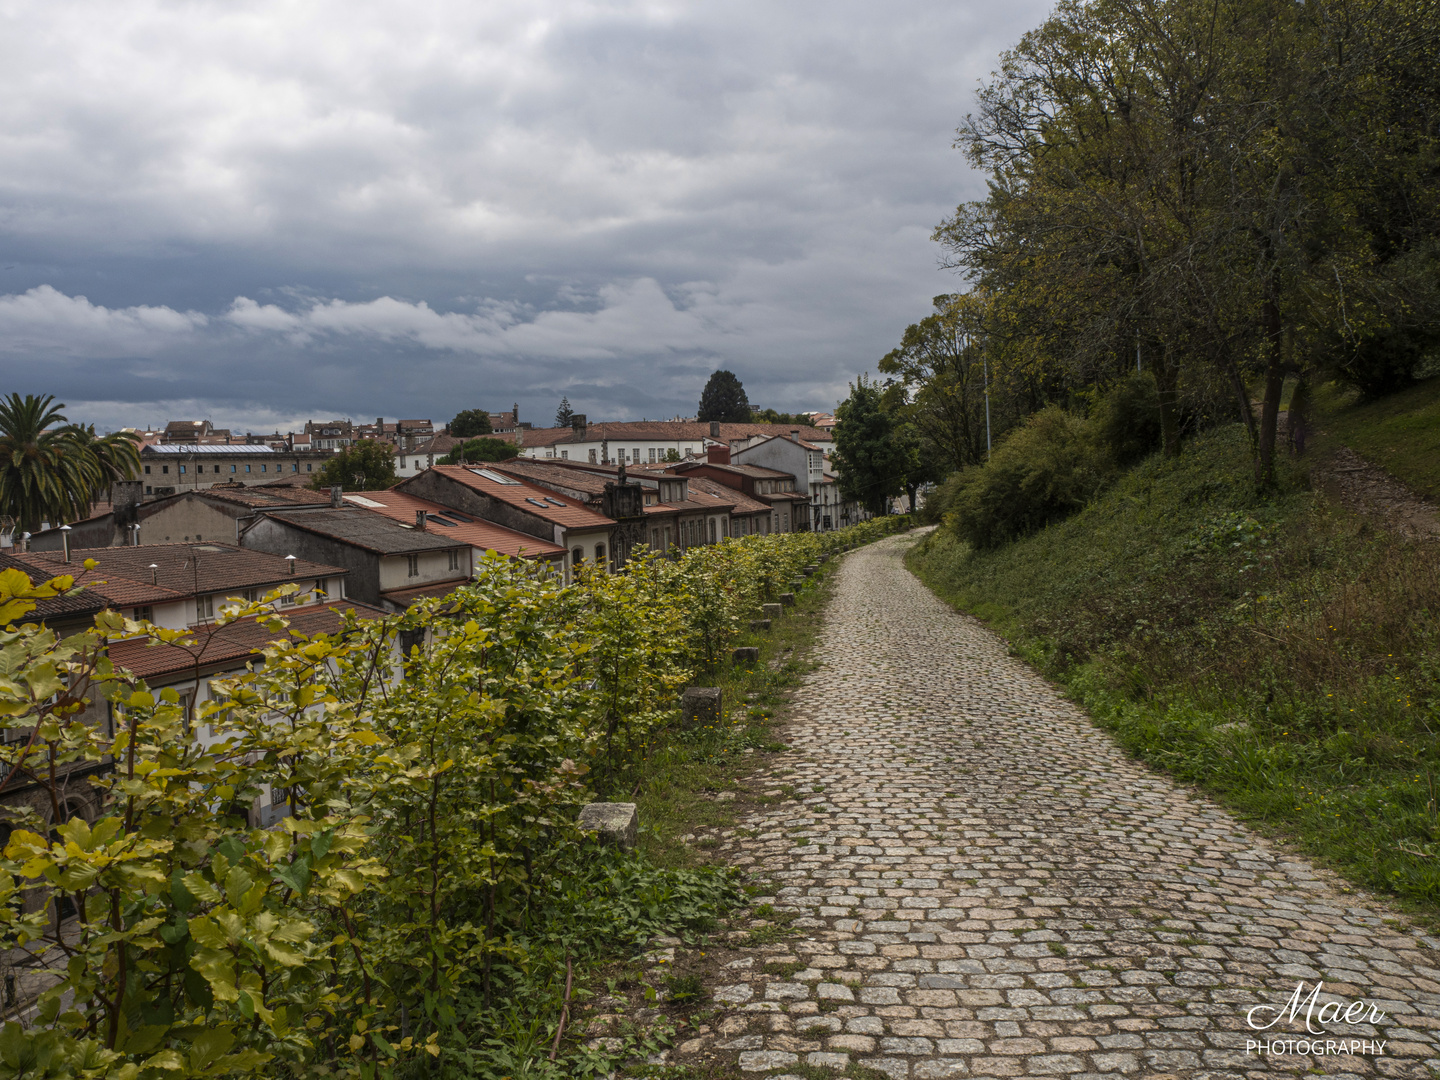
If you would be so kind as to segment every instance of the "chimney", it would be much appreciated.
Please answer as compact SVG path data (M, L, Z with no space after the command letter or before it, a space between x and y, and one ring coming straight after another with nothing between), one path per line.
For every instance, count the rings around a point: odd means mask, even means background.
M415 528L420 531L426 531L426 511L422 510L415 510Z
M343 485L332 485L330 488L330 504L332 508L339 508L343 506Z
M60 529L62 541L63 557L63 562L67 564L71 561L70 538L71 527L67 525L62 525Z
M587 418L585 414L576 413L572 415L572 431L578 434L583 435L587 427Z
M791 429L790 434L791 438L798 441L800 433L799 429Z
M712 439L720 439L720 421L711 421L709 425L709 434Z
M158 564L151 563L148 568L150 569L152 578L152 585L158 585Z
M383 437L384 431L383 433L384 424L383 417L377 417L376 422L377 436Z
M295 572L296 557L292 555L287 555L285 559L288 568L287 572L288 576L293 576Z
M706 448L707 460L710 464L727 465L731 463L731 453L728 445L722 444L720 445L711 445Z

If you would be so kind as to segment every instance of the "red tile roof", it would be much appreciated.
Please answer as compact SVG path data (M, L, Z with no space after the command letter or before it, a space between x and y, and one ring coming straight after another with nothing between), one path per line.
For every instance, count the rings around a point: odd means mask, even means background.
M106 650L115 665L145 679L193 672L198 657L201 668L217 665L241 667L246 659L273 641L285 637L286 631L274 632L252 617L219 627L209 624L195 627L183 641L191 642L188 647L141 638L110 642ZM321 604L282 610L279 614L289 622L289 633L310 636L338 631L344 611L353 611L362 618L383 617L386 613L376 608L350 600L334 600Z
M416 599L424 597L438 597L448 595L468 583L469 578L459 577L413 587L383 591L380 595L390 602L399 605L405 605Z
M427 529L437 535L466 542L473 547L514 557L535 558L563 557L566 551L563 547L493 523L451 510L440 504L414 496L399 490L391 490L350 493L346 499L375 513L409 524L414 522L417 509L426 511L427 517L436 516L441 518L440 522L430 521ZM355 496L379 505L369 506L358 502ZM446 521L455 523L447 526Z
M197 595L284 584L295 579L345 576L345 569L296 558L292 565L283 556L227 545L204 543L182 543L72 550L70 564L64 564L62 552L29 552L14 556L46 573L74 573L77 584L95 583L93 589L117 606L136 606L178 600ZM93 572L83 569L87 558L99 564ZM152 578L151 563L157 566Z
M425 473L444 477L536 516L571 529L605 529L615 525L614 521L587 508L579 501L547 489L520 482L508 484L489 479L477 471L485 466L449 466L435 465Z

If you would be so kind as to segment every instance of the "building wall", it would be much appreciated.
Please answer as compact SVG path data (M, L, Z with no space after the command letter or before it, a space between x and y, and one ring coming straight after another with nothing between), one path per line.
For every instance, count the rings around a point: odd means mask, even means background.
M331 455L322 451L298 451L275 453L205 453L203 448L179 453L141 453L141 481L144 486L144 498L152 499L186 490L199 490L221 482L238 482L248 485L263 484L280 478L299 476L312 479Z
M248 511L238 507L224 509L202 499L190 498L142 509L140 513L140 539L142 545L203 540L233 544L237 537L237 518L250 515Z
M416 553L418 575L409 576L409 555L382 555L379 560L379 579L381 591L419 587L431 582L454 578L458 574L468 574L470 567L468 545L457 548L458 560L456 569L450 568L448 552L434 551Z
M349 572L345 582L345 596L377 607L381 606L380 555L360 548L298 529L274 517L261 516L243 530L240 540L240 546L283 556L290 555L344 569Z

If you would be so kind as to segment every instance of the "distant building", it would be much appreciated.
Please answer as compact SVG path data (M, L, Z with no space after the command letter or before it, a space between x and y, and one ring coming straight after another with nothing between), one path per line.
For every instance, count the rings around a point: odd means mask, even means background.
M356 439L354 426L350 420L332 420L323 422L311 421L307 422L301 435L308 448L318 450L338 451L351 445ZM298 436L292 436L290 441L292 450L297 448Z
M517 433L522 456L529 458L551 458L589 463L637 465L663 463L672 453L680 459L704 457L707 446L724 445L737 449L757 440L797 430L794 425L679 421L652 421L588 424L585 415L577 413L570 428L524 429ZM803 427L798 429L802 438L829 446L830 434L817 428Z
M324 451L289 451L258 444L234 445L164 444L143 446L140 452L143 495L145 499L161 498L187 490L201 490L217 484L230 483L253 485L288 477L308 482L331 455Z

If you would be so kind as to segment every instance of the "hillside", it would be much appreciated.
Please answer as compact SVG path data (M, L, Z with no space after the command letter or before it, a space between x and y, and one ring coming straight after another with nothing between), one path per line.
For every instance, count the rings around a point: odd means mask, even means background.
M1133 754L1217 795L1240 815L1279 830L1360 883L1395 893L1419 909L1440 914L1440 823L1433 775L1439 755L1440 581L1433 546L1401 540L1311 489L1307 470L1287 460L1278 494L1256 495L1245 436L1238 424L1199 437L1175 461L1154 457L1140 464L1079 515L996 551L972 553L943 527L911 554L910 567L945 600L988 621L1026 658L1068 688ZM1383 426L1406 435L1417 428L1404 410L1340 406L1326 416L1336 431ZM1417 456L1398 449L1388 460L1409 463Z
M1316 396L1316 420L1323 434L1333 437L1357 453L1387 470L1412 490L1434 503L1440 502L1440 377L1435 377L1405 391L1375 401L1362 402L1352 393L1328 387Z

